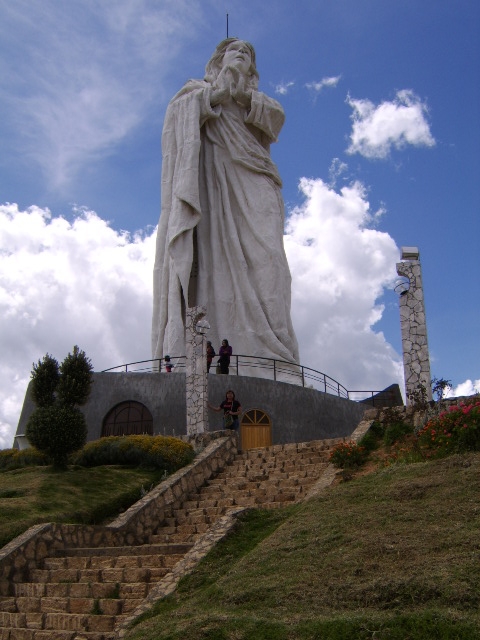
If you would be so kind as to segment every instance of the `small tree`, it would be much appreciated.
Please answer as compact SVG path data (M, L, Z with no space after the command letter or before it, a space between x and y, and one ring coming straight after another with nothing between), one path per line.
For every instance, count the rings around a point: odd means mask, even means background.
M35 404L39 407L45 407L53 405L55 398L55 393L60 377L58 361L47 353L36 365L34 362L31 376L32 380L31 394Z
M436 397L439 402L444 398L447 391L453 388L451 381L446 379L433 377L431 381L432 388L432 392Z
M26 435L31 444L49 456L57 468L65 468L70 454L79 449L85 444L88 432L84 416L77 406L84 404L88 398L92 382L92 366L84 351L75 346L72 353L68 355L59 367L57 361L47 354L32 370L32 396L37 407L28 420L26 428Z
M70 405L81 405L85 404L90 392L92 381L91 373L92 369L91 361L86 356L85 352L79 350L78 346L74 346L73 354L68 354L60 366L60 375L58 384L56 390L58 398L61 402Z

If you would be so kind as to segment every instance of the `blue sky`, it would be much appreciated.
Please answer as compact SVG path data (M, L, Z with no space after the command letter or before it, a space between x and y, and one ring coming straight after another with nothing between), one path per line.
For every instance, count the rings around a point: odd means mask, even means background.
M151 277L155 228L160 210L161 130L167 102L189 77L202 77L205 65L218 42L226 36L226 12L229 16L229 32L254 44L262 90L282 102L287 120L272 154L283 178L287 217L286 249L292 273L292 315L304 364L328 373L350 389L382 388L401 379L401 346L397 296L391 288L400 246L419 246L422 263L432 375L450 379L459 391L472 392L480 377L479 318L480 86L480 5L474 0L443 1L373 0L240 2L127 0L105 1L18 0L0 5L0 295L2 362L0 366L0 447L11 443L32 363L48 351L61 360L75 343L85 349L98 369L150 356Z

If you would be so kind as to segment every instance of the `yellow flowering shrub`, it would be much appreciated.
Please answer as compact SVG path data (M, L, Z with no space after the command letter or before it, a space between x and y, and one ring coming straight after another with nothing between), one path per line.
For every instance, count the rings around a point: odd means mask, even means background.
M48 465L49 461L46 455L33 447L21 450L15 449L15 448L0 450L0 471L7 471L28 466L41 466Z
M163 436L132 435L128 436L110 436L88 443L78 453L72 461L76 464L84 466L97 466L107 464L120 464L161 468L170 473L190 463L194 457L194 451L191 445L177 438Z

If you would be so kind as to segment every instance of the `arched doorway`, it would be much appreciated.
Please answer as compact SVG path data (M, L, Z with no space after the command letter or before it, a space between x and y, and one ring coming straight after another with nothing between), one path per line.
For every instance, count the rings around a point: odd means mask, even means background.
M126 401L117 405L111 410L103 420L102 432L101 436L141 435L144 434L153 435L153 418L149 410L141 403L134 401Z
M270 446L272 443L272 422L269 416L262 409L249 409L243 416L241 420L241 446L242 450Z

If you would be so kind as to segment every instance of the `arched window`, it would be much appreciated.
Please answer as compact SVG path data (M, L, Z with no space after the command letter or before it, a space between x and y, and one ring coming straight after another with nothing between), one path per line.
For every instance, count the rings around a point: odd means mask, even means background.
M243 414L241 421L241 448L244 450L269 446L272 444L272 422L267 413L260 409L251 409Z
M153 435L153 418L149 410L141 403L134 401L126 401L117 405L111 410L104 419L102 429L102 437L111 436L132 435L139 435L144 434Z

